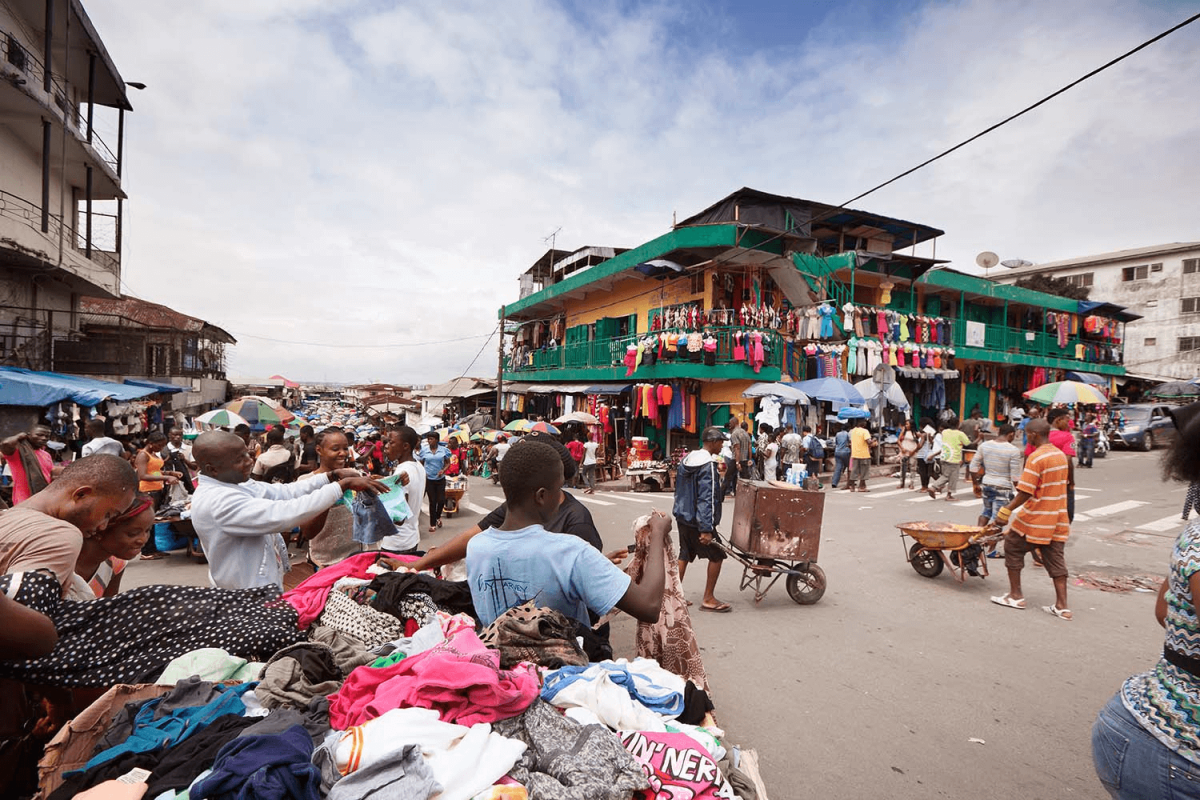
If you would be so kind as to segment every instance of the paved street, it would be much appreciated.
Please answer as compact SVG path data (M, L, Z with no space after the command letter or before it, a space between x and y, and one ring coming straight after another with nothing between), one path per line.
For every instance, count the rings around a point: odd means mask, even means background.
M894 522L913 520L974 521L979 505L966 490L955 504L896 489L894 479L876 479L870 494L833 493L827 498L820 560L830 583L825 597L814 607L793 604L781 582L757 608L751 592L738 593L739 567L727 561L718 595L734 605L732 614L693 614L721 721L733 741L758 749L772 798L952 797L1105 798L1091 766L1090 729L1096 713L1125 677L1152 664L1162 645L1162 632L1153 617L1153 593L1111 593L1076 585L1079 572L1110 576L1164 574L1183 501L1184 487L1162 484L1155 454L1117 452L1077 475L1077 518L1066 554L1072 573L1069 598L1076 620L1066 623L1037 610L1054 599L1050 582L1042 571L1025 570L1028 611L1009 610L987 602L1006 588L1001 561L992 561L994 575L958 586L947 572L932 580L918 576L906 562ZM581 498L589 507L608 548L632 542L629 521L653 508L670 509L671 496L606 492ZM204 584L205 570L177 554L166 560L131 564L125 586L159 582ZM500 500L499 487L474 480L463 513L448 522L433 544L468 526ZM614 627L617 652L632 653L632 623L624 617ZM685 584L698 602L704 570L693 569ZM727 531L732 499L725 506Z

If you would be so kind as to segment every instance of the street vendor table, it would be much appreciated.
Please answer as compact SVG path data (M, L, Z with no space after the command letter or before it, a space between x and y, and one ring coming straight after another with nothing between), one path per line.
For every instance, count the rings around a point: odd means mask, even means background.
M645 483L647 478L652 478L659 483L661 489L670 489L670 471L668 468L656 469L636 469L630 468L625 471L625 475L630 478L630 489L636 491L638 484Z

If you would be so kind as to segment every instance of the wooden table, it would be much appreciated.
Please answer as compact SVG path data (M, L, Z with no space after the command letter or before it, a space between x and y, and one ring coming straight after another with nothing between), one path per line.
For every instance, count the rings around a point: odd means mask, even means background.
M646 478L653 478L658 481L662 489L670 489L670 472L669 468L656 469L636 469L630 468L625 471L625 475L630 479L630 489L634 491L639 483L644 483Z

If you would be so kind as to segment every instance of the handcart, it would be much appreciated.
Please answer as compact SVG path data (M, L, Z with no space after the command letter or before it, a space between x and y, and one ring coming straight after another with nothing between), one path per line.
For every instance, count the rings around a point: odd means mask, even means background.
M467 480L465 476L451 476L446 478L445 499L443 513L449 516L454 514L459 511L460 503L467 490Z
M756 481L740 480L736 491L732 528L728 542L717 540L723 550L744 567L739 590L754 587L755 602L759 604L779 578L785 576L788 594L797 604L810 605L819 601L826 590L826 575L817 563L825 494L776 481Z
M975 525L920 521L897 524L908 561L917 573L928 578L936 578L947 565L958 582L963 584L967 575L983 578L989 574L986 553L1002 538L1002 533L987 534L987 528ZM914 540L911 547L907 545L906 536Z

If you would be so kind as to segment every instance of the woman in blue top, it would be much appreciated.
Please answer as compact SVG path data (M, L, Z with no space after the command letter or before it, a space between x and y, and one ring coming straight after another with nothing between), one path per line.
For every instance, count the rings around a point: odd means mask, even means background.
M1113 798L1200 798L1200 624L1195 603L1200 596L1200 520L1188 523L1175 542L1168 579L1163 583L1156 605L1156 617L1165 630L1164 653L1151 671L1131 677L1101 711L1092 731L1093 762L1100 780ZM1178 434L1164 464L1167 478L1195 482L1200 479L1200 402L1172 411Z
M419 453L415 457L424 467L426 475L425 489L429 504L430 533L442 526L441 516L445 505L445 471L451 459L452 454L448 447L440 441L439 433L431 432L426 435Z

